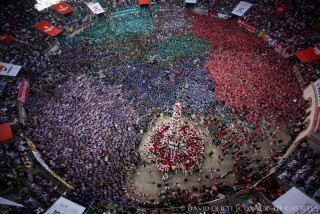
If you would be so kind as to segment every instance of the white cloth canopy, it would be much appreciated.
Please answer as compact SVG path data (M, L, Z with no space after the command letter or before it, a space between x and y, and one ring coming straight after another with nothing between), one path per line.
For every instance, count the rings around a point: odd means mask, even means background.
M6 199L2 197L0 197L0 204L5 205L12 206L21 207L25 207L23 205L16 203L12 201Z
M306 214L320 213L320 204L319 204L314 200L302 192L298 189L294 187L292 187L292 188L272 203L276 208L280 209L283 214L293 214L297 213Z
M81 214L84 212L85 208L85 207L79 205L63 197L61 197L44 213L47 214L57 213L64 214Z

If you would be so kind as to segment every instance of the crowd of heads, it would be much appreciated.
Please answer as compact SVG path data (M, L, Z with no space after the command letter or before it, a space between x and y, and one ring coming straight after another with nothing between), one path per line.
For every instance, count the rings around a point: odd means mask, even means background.
M195 19L193 27L193 32L201 38L210 41L212 45L211 59L206 65L209 71L209 75L215 79L216 84L215 91L217 95L217 100L223 101L234 108L235 112L241 112L245 110L249 112L246 116L248 120L254 120L256 125L260 119L260 115L272 114L276 123L281 126L282 121L289 119L294 120L296 116L296 106L295 99L300 100L301 92L296 81L296 77L293 72L290 72L291 67L289 63L285 61L281 61L267 45L262 40L253 40L254 36L248 32L242 31L240 26L236 23L232 21L223 21L205 16L200 16Z
M106 1L100 2L108 14L93 20L89 8L80 0L67 1L75 13L64 18L50 8L40 11L33 9L34 1L17 1L5 4L2 11L1 32L27 44L29 51L12 47L0 47L1 61L23 66L19 77L14 80L0 79L1 98L6 101L1 106L0 123L10 123L18 141L25 135L35 143L47 165L76 189L67 193L66 197L87 206L93 197L114 203L155 207L186 205L216 199L218 193L229 194L250 188L260 179L270 172L270 168L278 164L278 159L284 154L299 132L305 128L303 121L309 104L304 101L290 63L279 56L261 40L238 26L235 20L220 20L211 17L178 11L151 13L144 11L140 13L109 19L110 12L138 6L136 1ZM167 187L160 195L161 203L134 189L132 174L137 166L143 164L137 150L143 135L161 114L172 116L172 105L177 102L181 103L185 117L200 119L215 139L212 143L226 155L231 155L234 165L227 171L218 173L218 168L200 176L211 181L214 187L205 185L191 190L200 194L191 197L189 189ZM304 11L317 11L316 7L295 4L281 17L268 16L278 4L270 4L265 1L255 5L244 18L258 28L262 29L279 42L291 53L318 44L318 33L309 38L315 18L300 16ZM27 188L22 194L23 204L31 209L41 211L64 192L41 174L29 174L19 165L29 166L30 162L24 149L6 147L1 151L16 154L7 159L1 159L5 177L0 180L6 187L23 186ZM27 116L26 127L19 126L16 106L13 101L22 77L28 78L32 89L26 108ZM64 31L59 37L47 37L31 28L44 18ZM221 1L217 3L199 1L199 5L208 9L229 12L239 2ZM307 83L318 78L319 72L317 62L300 66ZM307 167L303 165L300 177L296 178L288 173L286 179L295 182L307 190L315 183L312 179L306 183L300 183L308 174L311 162ZM268 159L264 161L259 156L261 142L269 143L273 148ZM77 29L87 23L93 24L71 39L66 37L71 27ZM35 51L41 51L58 40L60 49L47 55ZM292 135L288 143L276 137L283 127ZM233 188L225 184L224 179L229 175L240 176ZM21 184L13 180L19 175L30 178L33 184ZM172 6L169 1L155 1L153 5ZM175 1L175 6L182 8L183 1ZM265 5L269 12L260 12ZM219 163L223 162L224 156L219 156ZM20 156L20 164L15 159L16 155ZM127 181L132 188L125 187Z
M11 189L3 195L6 198L11 196L9 195L17 195L16 201L26 207L27 209L20 207L10 207L9 212L12 213L42 213L60 197L66 189L59 183L44 175L37 163L31 158L29 149L26 141L17 138L12 141L1 146L0 151L1 157L0 161L1 167L1 175L0 179L1 185L1 191L5 192L5 190Z
M320 197L319 178L320 178L319 163L319 153L313 143L312 147L308 141L304 141L299 145L299 149L287 160L287 164L281 170L277 172L279 177L280 178L288 182L293 184L305 193L313 197L315 200L319 201Z
M78 74L74 79L57 86L54 90L52 94L40 94L31 98L32 107L30 107L29 116L30 127L27 134L37 143L37 147L51 167L55 171L73 186L80 190L84 196L91 197L108 199L115 202L121 201L122 195L122 188L125 180L123 167L135 163L136 156L131 153L133 148L138 144L141 137L136 131L134 126L138 119L138 114L131 106L130 102L126 99L126 95L120 86L106 86L103 80L98 81Z

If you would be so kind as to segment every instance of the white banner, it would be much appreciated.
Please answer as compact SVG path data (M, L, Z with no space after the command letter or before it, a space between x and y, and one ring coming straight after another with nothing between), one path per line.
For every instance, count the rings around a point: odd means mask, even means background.
M252 5L252 4L242 1L240 1L240 2L232 12L232 14L239 16L242 16Z
M54 174L54 173L44 161L41 157L39 153L36 151L32 151L32 152L34 156L37 160L50 174Z
M207 15L208 13L208 9L204 9L200 8L196 7L198 8L194 8L194 12L198 14L203 14Z
M316 89L317 97L317 99L318 105L316 106L320 107L320 79L319 79L315 82L314 83Z
M229 18L228 15L222 13L218 13L218 17L222 19L228 19Z
M184 2L189 3L194 3L194 4L198 1L196 0L187 0Z
M0 62L0 75L5 76L17 76L17 75L19 72L22 66L15 65L6 63Z
M65 198L61 197L44 213L47 214L81 214L84 212L85 208L85 207L79 205Z
M89 8L94 14L100 14L105 12L99 3L87 2L86 3L86 4Z

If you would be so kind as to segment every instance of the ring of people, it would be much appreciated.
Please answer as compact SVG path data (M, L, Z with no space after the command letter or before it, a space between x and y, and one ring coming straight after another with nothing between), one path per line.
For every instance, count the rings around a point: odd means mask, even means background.
M197 126L189 123L181 119L181 105L177 102L174 106L173 120L169 121L162 121L153 127L144 146L144 151L150 161L158 171L168 173L169 170L175 171L176 170L181 170L185 174L191 174L194 168L200 166L204 158L204 153L205 145L203 140L203 136L199 133Z

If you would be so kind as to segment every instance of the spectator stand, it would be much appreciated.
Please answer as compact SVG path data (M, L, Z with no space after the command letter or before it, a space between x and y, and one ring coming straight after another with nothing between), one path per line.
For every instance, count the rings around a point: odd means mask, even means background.
M304 81L304 88L305 88L313 82L320 78L320 60L313 60L315 61L311 61L303 63L297 62L298 63L297 68L299 71Z
M310 197L315 199L316 201L320 202L318 197L317 192L319 192L320 186L320 173L319 169L320 159L320 155L319 144L315 142L308 140L303 140L299 145L297 149L293 152L283 165L277 172L278 177L282 180L282 182L286 183L291 186L295 186Z
M4 213L8 211L16 213L34 213L41 210L43 211L47 208L67 189L59 183L61 182L53 181L50 175L44 171L34 159L31 154L27 144L24 140L19 137L15 136L14 139L3 142L0 143L0 150L1 156L0 161L1 177L0 179L1 183L0 196L12 201L20 203L26 207L0 206L0 211Z

